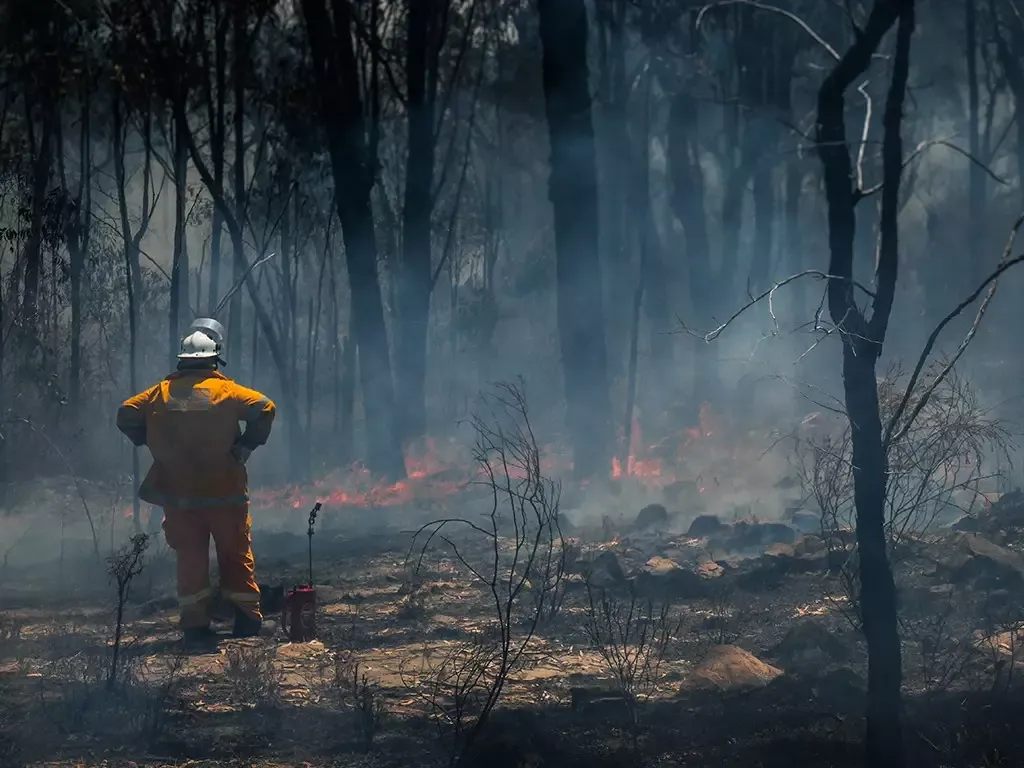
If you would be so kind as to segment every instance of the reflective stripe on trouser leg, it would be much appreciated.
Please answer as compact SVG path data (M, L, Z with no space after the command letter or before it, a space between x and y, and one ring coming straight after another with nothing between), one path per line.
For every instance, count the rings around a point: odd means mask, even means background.
M180 625L184 628L194 628L208 626L211 595L209 573L209 546L210 530L203 515L194 511L175 508L165 508L163 527L168 545L176 553L177 567L177 583L180 611Z
M238 609L251 618L260 619L262 615L260 609L260 592L254 576L254 559L251 547L251 519L246 506L210 510L206 515L216 547L222 592Z
M186 595L179 595L180 625L185 628L192 627L203 627L209 625L209 609L213 590L206 588L197 593Z

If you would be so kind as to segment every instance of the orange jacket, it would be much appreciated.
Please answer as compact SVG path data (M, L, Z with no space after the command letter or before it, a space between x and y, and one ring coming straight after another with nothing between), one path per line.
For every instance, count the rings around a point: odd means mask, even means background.
M117 427L136 445L148 445L153 457L153 464L139 490L139 499L159 506L189 508L244 505L248 500L246 467L231 453L235 443L250 451L265 444L270 434L276 411L274 403L259 392L239 385L214 370L183 370L171 374L158 384L125 401L117 412ZM239 422L246 422L245 432L240 431Z

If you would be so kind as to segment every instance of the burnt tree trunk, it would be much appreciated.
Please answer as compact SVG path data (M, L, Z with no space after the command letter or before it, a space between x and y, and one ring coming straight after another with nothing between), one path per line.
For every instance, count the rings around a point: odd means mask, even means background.
M632 242L627 212L630 208L630 187L635 174L630 162L628 126L628 110L629 86L626 69L626 18L627 4L625 0L598 0L595 6L598 28L600 74L598 132L601 166L599 203L601 214L601 244L604 252L606 311L609 376L612 381L620 380L627 362L627 344L629 340L632 296L635 279L632 254ZM643 221L637 221L634 229L642 232Z
M401 438L407 440L420 438L426 434L425 382L426 378L426 352L432 279L431 219L434 205L433 194L435 151L435 128L436 76L427 76L433 60L430 51L438 45L435 40L437 16L433 0L411 0L407 21L406 64L408 129L406 173L402 228L402 256L398 279L398 320L395 338L395 357L398 415L397 429Z
M188 166L188 148L183 136L176 134L173 139L173 167L175 190L174 206L175 210L173 237L173 251L170 278L170 290L168 312L168 341L169 369L173 369L180 342L182 297L187 305L189 268L186 241L186 198L188 186L187 172Z
M82 285L87 255L90 242L92 207L92 143L91 114L92 102L88 83L83 89L79 139L79 176L77 192L74 197L75 210L67 223L67 238L69 257L70 309L71 313L70 330L70 352L69 399L72 413L81 415L82 373L81 369L83 317L82 306Z
M329 138L329 149L335 185L334 196L344 242L352 305L352 327L359 352L359 369L367 427L368 465L370 470L383 476L395 478L405 476L404 460L394 418L395 401L387 333L377 265L378 255L370 193L375 183L376 159L371 154L360 84L359 67L353 42L353 8L338 0L332 3L332 13L328 14L325 0L302 0L301 7L305 19L322 109Z
M33 149L33 156L29 232L22 253L22 261L24 266L23 307L24 329L34 337L37 332L36 325L42 256L45 207L54 154L54 128L56 117L55 109L49 104L43 104L40 135Z
M542 76L551 155L549 191L554 217L558 318L569 434L573 444L575 474L579 477L606 476L611 466L611 429L603 293L598 242L598 189L587 53L588 23L584 0L538 0L542 59Z
M210 95L208 102L210 121L210 149L212 170L215 182L219 188L223 188L225 163L226 129L225 115L226 111L227 63L227 27L220 15L221 5L214 2L212 6L215 28L214 51L214 82L215 94ZM208 312L212 313L218 306L220 299L220 281L222 265L222 253L223 215L219 207L215 205L212 212L210 255L210 271L208 301ZM197 302L196 309L200 311L201 303Z
M800 226L800 204L805 173L803 160L799 157L792 157L786 166L783 241L787 256L785 271L791 274L796 274L806 269ZM802 323L807 317L808 305L806 283L799 279L792 284L792 316Z
M248 56L248 34L245 3L237 3L233 11L233 66L232 79L234 104L233 121L234 158L233 167L233 188L237 226L231 233L232 248L234 252L232 286L241 278L247 261L245 255L242 228L246 219L245 215L247 194L245 161L246 151L244 124L245 106L245 86ZM240 367L242 356L242 291L236 291L229 301L227 330L228 338L227 360L234 369ZM289 389L297 397L293 381Z
M697 127L696 103L686 94L681 92L674 98L670 109L667 158L672 190L670 201L673 212L683 229L686 245L685 259L689 275L689 286L694 314L702 321L713 316L716 291L718 274L712 266L705 204L705 180L696 139ZM717 361L717 346L707 344L698 339L695 343L693 365L693 388L688 417L690 423L697 423L700 404L720 388Z
M976 0L965 0L965 32L968 97L968 136L970 156L977 161L968 163L968 259L967 272L973 284L980 283L984 276L984 261L978 257L975 250L982 247L985 233L984 216L986 189L985 173L982 166L979 97L977 15Z
M860 614L869 660L866 712L866 764L875 768L898 768L905 764L901 718L902 665L895 584L889 559L886 533L887 447L884 443L875 372L891 313L898 271L898 243L897 224L902 157L901 122L909 68L909 49L915 22L913 0L876 0L865 28L824 81L818 93L817 148L823 166L828 214L830 255L828 297L830 314L841 335L843 346L843 377L847 414L850 422L860 588ZM870 317L864 316L854 299L853 269L857 203L861 192L850 183L854 176L845 127L845 92L864 74L886 33L899 21L891 82L883 117L883 185L880 215L880 242L875 289Z

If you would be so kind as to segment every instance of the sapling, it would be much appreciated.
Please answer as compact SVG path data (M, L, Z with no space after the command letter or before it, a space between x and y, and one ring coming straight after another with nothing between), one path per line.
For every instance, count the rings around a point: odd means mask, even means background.
M132 580L144 570L144 555L149 545L149 537L145 534L136 534L124 545L107 558L109 576L115 581L117 588L117 597L115 629L110 666L107 678L107 689L113 688L117 681L118 668L123 630L124 609L130 592Z

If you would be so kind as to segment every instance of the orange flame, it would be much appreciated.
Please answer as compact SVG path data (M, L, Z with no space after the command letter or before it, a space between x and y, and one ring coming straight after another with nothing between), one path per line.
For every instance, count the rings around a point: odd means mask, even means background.
M452 444L439 446L433 438L426 438L417 449L411 450L406 459L407 477L399 482L381 482L364 467L358 464L336 470L305 486L294 485L254 490L250 495L253 509L302 509L318 500L328 506L377 508L403 505L415 501L439 501L458 493L480 475L480 468L467 465L466 457ZM738 450L717 444L724 431L721 421L706 402L700 406L698 425L681 431L655 445L645 445L639 422L634 418L628 455L624 466L620 457L612 458L609 475L611 479L620 481L626 479L642 487L663 488L683 479L677 475L678 465L694 457L708 461L714 456L737 460ZM557 477L572 471L573 463L559 448L548 445L541 450L541 473L549 477ZM696 484L701 494L709 490L698 474ZM132 517L132 508L124 511L125 518Z

